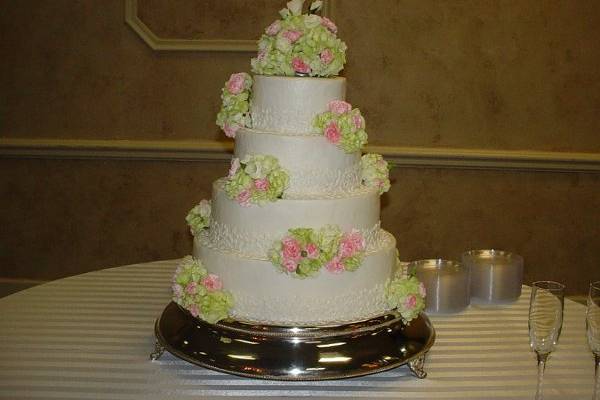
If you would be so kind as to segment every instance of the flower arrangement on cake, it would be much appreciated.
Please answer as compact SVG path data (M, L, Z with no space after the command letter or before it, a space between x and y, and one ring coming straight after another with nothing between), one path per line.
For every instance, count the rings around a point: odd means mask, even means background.
M302 14L303 8L303 0L292 0L287 3L287 7L279 11L282 19L274 21L265 31L258 43L259 50L257 57L251 60L252 72L264 75L294 76L294 75L322 77L337 75L342 69L346 60L345 56L346 44L336 37L337 27L331 20L313 13L318 11L321 7L322 1L312 2L309 14Z
M380 195L390 190L389 172L390 168L389 164L383 158L380 154L370 153L362 155L361 159L361 177L362 181L365 186L378 188Z
M403 321L407 324L418 316L425 308L425 301L426 291L424 285L414 276L404 277L399 274L386 284L386 300L389 306L397 310L402 317Z
M201 200L199 204L192 208L186 217L186 221L191 231L194 236L199 234L203 230L210 226L211 206L211 200Z
M222 90L222 106L217 116L217 124L224 132L227 137L235 138L237 131L242 127L250 126L249 105L249 100L253 81L251 76L244 72L232 74Z
M289 229L287 234L282 240L275 242L269 253L269 258L274 265L284 272L296 277L304 278L314 276L324 267L331 273L338 274L344 271L354 271L360 267L365 251L365 239L359 231L355 230L345 233L337 226L328 225L318 230L307 228L301 228Z
M367 143L368 136L365 130L365 121L358 108L353 109L351 104L341 100L335 100L328 103L328 111L316 116L313 124L325 137L329 142L335 144L347 153L352 153L361 150L363 146Z
M190 312L192 316L202 319L210 323L215 323L228 317L231 308L233 304L233 298L229 292L222 290L222 283L219 277L213 274L209 274L200 261L188 256L183 259L177 268L173 277L172 289L173 293L173 301Z
M279 161L274 157L269 155L255 155L246 157L241 161L237 158L233 158L227 179L225 185L225 191L230 198L235 200L241 205L246 207L253 204L261 205L269 201L275 201L282 196L289 182L289 174L279 165Z

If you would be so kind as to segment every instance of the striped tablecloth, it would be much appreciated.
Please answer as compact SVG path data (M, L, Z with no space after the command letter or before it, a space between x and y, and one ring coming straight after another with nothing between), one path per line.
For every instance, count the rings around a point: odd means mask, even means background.
M536 386L536 360L528 345L527 320L529 289L525 288L520 300L509 307L485 310L472 307L460 315L431 318L437 333L436 341L426 360L427 379L418 380L404 367L383 373L355 379L306 383L252 380L215 372L188 364L166 353L156 363L148 360L154 344L153 329L154 320L170 300L169 283L176 261L166 261L113 268L60 280L29 289L0 300L0 399L185 399L229 396L233 398L306 397L425 399L516 399L533 398ZM591 399L593 384L593 360L585 339L585 307L566 300L564 326L558 348L549 361L544 382L545 399Z

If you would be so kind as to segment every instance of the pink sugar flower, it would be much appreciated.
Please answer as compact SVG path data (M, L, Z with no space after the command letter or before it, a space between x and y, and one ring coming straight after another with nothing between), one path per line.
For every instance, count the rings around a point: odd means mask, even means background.
M276 35L281 29L281 25L279 20L277 20L267 27L265 31L267 35L272 36Z
M419 295L424 298L425 296L426 298L426 289L423 283L419 283Z
M244 89L245 85L245 74L243 73L234 73L236 74L232 74L228 82L227 83L227 88L229 92L233 94L237 94L241 93Z
M416 306L417 300L416 296L413 294L409 295L408 295L404 302L404 307L409 310L412 310Z
M324 49L320 54L320 59L322 63L326 65L330 64L333 60L334 57L332 51L329 49Z
M269 183L268 179L264 178L260 179L256 179L254 182L254 185L257 190L260 191L267 191L269 188Z
M191 304L188 309L190 312L192 316L197 317L200 315L200 311L199 307L195 304Z
M240 127L241 126L234 124L235 125L230 125L226 123L225 123L223 127L223 130L226 136L231 138L235 138L237 130L238 131Z
M181 298L183 295L183 289L181 285L177 284L173 284L172 286L172 290L175 298Z
M351 111L352 107L351 104L342 100L333 100L328 103L328 107L329 111L334 113L337 114L343 114Z
M352 121L356 129L363 129L365 125L365 123L364 118L360 115L356 114L352 116Z
M215 291L219 290L223 288L222 282L218 276L213 274L209 274L209 275L203 278L202 280L202 284L209 292L211 291Z
M337 33L338 29L335 23L326 17L322 17L321 22L321 24L327 28L327 29L333 33Z
M355 254L355 249L353 243L347 238L345 238L341 240L338 253L339 257L344 258L351 257Z
M339 257L335 256L331 261L326 264L326 269L330 272L336 274L338 274L344 271L344 266Z
M340 129L336 123L332 121L325 127L324 134L328 141L334 144L336 144L339 142L341 135Z
M319 249L317 245L313 243L308 243L305 248L308 258L313 259L315 259L319 257Z
M197 293L197 286L198 286L197 282L191 282L186 286L185 291L188 294L193 295Z
M298 241L290 237L285 237L282 241L282 256L285 260L289 260L298 261L301 256L301 249L300 245Z
M299 38L303 36L303 34L301 31L291 30L287 30L282 33L282 36L287 39L291 43L295 43Z
M260 61L264 61L266 59L267 51L264 49L262 49L258 51L257 58Z
M296 72L306 74L311 72L311 70L310 66L306 63L299 57L295 57L292 61L292 67Z
M287 259L283 261L283 267L289 272L295 272L297 268L297 262L291 259Z
M250 201L251 194L250 190L246 189L239 193L238 197L237 195L237 200L240 205L246 207L250 205Z
M359 230L353 229L347 236L347 240L348 240L352 243L352 247L353 247L355 251L363 251L365 247L365 240L363 236Z

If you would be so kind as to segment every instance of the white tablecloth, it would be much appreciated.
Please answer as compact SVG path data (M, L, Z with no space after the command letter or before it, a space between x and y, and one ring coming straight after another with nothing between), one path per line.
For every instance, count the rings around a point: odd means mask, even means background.
M166 353L156 363L148 360L154 344L153 327L155 319L170 300L169 283L176 261L166 261L113 268L60 280L29 289L0 300L0 399L174 399L209 398L227 395L236 398L283 396L292 397L382 398L407 399L516 399L533 398L536 386L536 360L528 345L527 316L529 289L525 287L521 300L505 308L486 310L472 307L460 315L431 318L437 333L436 342L428 355L425 368L429 376L423 380L416 379L405 366L384 373L346 380L304 383L254 380L236 377L193 366ZM544 382L544 394L546 399L591 399L593 384L593 360L585 339L585 306L566 300L564 325L558 348L549 361Z

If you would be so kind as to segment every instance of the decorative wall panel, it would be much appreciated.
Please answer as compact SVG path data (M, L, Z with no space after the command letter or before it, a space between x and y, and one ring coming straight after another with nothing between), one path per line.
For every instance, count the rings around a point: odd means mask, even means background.
M143 0L125 0L125 21L153 50L170 51L221 51L256 52L256 42L263 29L279 16L275 13L286 4L279 0L181 0L177 1ZM327 15L329 8L328 1L325 0L322 14Z

